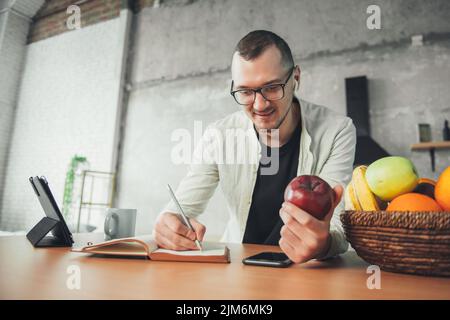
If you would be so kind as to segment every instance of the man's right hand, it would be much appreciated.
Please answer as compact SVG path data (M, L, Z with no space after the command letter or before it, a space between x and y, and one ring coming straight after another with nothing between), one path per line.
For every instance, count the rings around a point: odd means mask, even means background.
M195 231L195 233L182 223L178 214L169 212L165 212L157 219L154 231L155 240L159 247L174 250L193 250L198 249L194 240L202 241L206 231L206 227L193 218L189 219L190 222Z

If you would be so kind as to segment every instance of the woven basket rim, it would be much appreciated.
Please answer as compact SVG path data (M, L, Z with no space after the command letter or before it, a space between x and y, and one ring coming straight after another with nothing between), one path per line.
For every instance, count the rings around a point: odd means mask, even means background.
M446 211L437 212L417 211L392 212L384 211L354 211L346 210L341 213L340 218L344 226L356 226L379 227L387 227L396 228L415 229L444 230L450 230L450 212Z

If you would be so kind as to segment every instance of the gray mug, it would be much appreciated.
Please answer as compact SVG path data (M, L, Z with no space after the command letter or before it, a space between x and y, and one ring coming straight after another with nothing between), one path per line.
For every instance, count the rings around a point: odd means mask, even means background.
M108 240L122 238L131 237L135 235L135 229L137 210L135 209L126 209L110 208L106 210L106 214L104 226L105 239Z

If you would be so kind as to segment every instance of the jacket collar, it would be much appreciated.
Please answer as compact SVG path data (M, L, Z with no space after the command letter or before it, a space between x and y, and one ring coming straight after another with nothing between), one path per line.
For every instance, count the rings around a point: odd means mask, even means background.
M299 163L297 171L297 175L308 174L312 174L313 164L313 155L311 151L311 145L312 139L311 139L309 126L310 126L308 115L306 111L307 102L303 100L298 97L297 93L294 93L294 97L298 100L300 107L300 118L302 131L301 132L300 142Z

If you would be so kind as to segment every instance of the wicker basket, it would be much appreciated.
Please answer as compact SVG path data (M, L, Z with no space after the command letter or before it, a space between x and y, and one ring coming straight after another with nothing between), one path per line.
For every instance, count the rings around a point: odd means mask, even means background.
M450 276L450 212L397 212L375 211L346 211L341 214L341 219L347 239L360 257L370 264L378 265L382 270L394 272L438 276Z

